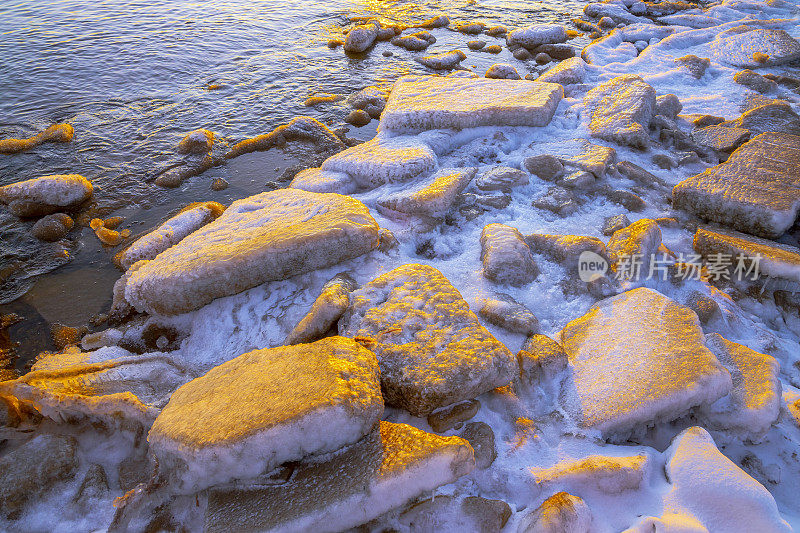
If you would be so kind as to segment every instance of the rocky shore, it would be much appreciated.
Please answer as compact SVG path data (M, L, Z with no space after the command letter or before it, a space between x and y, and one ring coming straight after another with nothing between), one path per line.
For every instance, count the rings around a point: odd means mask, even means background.
M87 329L64 332L59 353L42 353L29 372L18 377L0 367L0 527L9 531L331 531L684 532L791 531L800 527L800 118L800 5L786 0L715 2L611 0L588 5L569 25L551 23L509 28L439 16L411 26L374 18L358 20L328 44L356 60L389 46L413 53L422 70L348 96L352 126L379 120L377 135L362 143L307 116L248 140L229 144L207 129L187 133L175 149L182 163L160 174L152 187L175 187L246 154L299 145L315 155L279 187L223 205L209 201L195 203L137 236L119 227L121 220L85 217L92 181L77 174L49 175L0 187L2 210L36 221L31 230L38 239L56 243L81 223L116 252L120 275L107 316ZM517 64L498 62L483 73L468 69L464 50L436 48L444 32L458 34L471 53L511 52ZM33 138L0 140L0 151L11 154L48 141L70 142L73 128L59 123ZM339 100L329 94L306 102L310 107ZM1 329L0 363L12 346ZM582 49L571 43L582 34L592 41Z

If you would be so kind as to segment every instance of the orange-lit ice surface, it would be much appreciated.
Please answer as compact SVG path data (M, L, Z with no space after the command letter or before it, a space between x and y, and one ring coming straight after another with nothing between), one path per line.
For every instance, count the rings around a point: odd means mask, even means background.
M0 281L21 314L36 309L54 337L26 373L11 368L16 317L4 313L0 333L0 450L0 531L504 532L786 532L800 529L800 173L800 5L795 0L695 2L620 0L583 4L351 2L273 4L212 1L201 16L175 19L190 29L215 20L199 51L174 41L201 80L175 98L180 80L145 75L160 100L154 111L139 103L124 103L130 113L154 113L117 143L97 140L110 117L87 124L80 98L71 125L59 114L0 131L0 218L12 236L0 243ZM139 141L157 154L134 181L112 163ZM22 232L48 260L12 254ZM98 311L88 312L83 294L103 289ZM155 7L142 8L140 23L148 29ZM164 58L147 48L160 69ZM12 94L13 108L28 109Z

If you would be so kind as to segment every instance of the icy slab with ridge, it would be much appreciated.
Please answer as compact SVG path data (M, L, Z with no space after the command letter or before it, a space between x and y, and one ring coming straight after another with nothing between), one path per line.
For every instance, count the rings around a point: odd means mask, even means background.
M730 392L732 385L730 374L705 345L703 333L695 313L656 291L645 288L638 288L598 302L583 316L567 324L561 332L561 343L572 365L572 374L568 379L568 407L582 426L598 430L606 436L623 436L640 427L678 418L697 406L712 403Z
M331 337L312 343L251 351L221 365L178 389L155 421L148 436L150 447L165 472L171 470L176 491L188 493L231 480L248 478L270 471L285 462L299 460L310 454L331 452L357 441L372 430L383 414L379 368L374 354L352 340L340 337Z
M405 76L397 81L392 90L381 118L380 130L410 133L417 133L428 130L453 128L458 129L486 126L545 126L550 122L563 95L563 89L560 85L520 80L423 76Z
M126 300L138 310L152 314L174 315L200 308L217 298L238 293L268 281L280 280L325 267L365 254L379 245L378 226L363 203L347 196L308 192L297 189L283 189L260 194L234 202L219 218L191 234L150 261L137 263L137 269L129 275L124 291Z
M510 351L484 328L456 288L436 268L418 264L406 264L378 277L351 293L351 305L339 322L339 334L355 339L376 353L381 370L381 379L385 401L389 405L404 408L416 416L426 415L435 409L463 400L471 399L482 393L507 384L517 372L516 359Z
M377 429L353 445L337 452L299 465L294 469L289 480L283 483L262 484L251 488L219 488L209 491L204 530L208 533L235 531L262 531L266 532L311 531L322 533L348 530L373 519L437 487L453 482L472 471L475 465L474 453L468 442L458 437L443 437L420 430L408 425L382 421Z

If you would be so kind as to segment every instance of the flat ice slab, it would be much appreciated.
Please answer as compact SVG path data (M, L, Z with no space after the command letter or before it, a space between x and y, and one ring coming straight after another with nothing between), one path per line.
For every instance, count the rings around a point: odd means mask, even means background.
M381 370L381 380L387 405L401 407L418 416L428 414L435 409L458 401L471 399L482 393L507 384L516 372L516 360L509 350L484 328L461 295L439 271L429 266L417 264L406 264L378 277L351 294L351 306L339 322L339 334L353 338L376 353Z
M428 433L410 426L381 421L379 428L352 446L312 463L305 463L294 469L290 479L282 484L244 489L216 489L209 493L205 522L205 533L237 531L277 532L312 531L321 533L347 530L364 523L419 496L425 492L454 481L472 470L475 464L473 450L466 441L458 437L444 437Z
M423 76L405 76L397 81L392 90L381 118L380 129L385 130L412 133L417 133L428 130L453 128L458 129L486 126L544 126L550 122L563 95L563 89L560 85L520 80Z
M649 144L649 123L656 106L656 94L653 88L636 75L625 75L616 77L590 90L584 99L584 104L589 116L589 130L593 137L639 148L647 148Z
M624 435L640 426L676 419L695 406L712 403L731 391L731 375L705 346L703 333L695 313L654 290L638 288L604 300L594 306L583 316L567 324L561 333L562 344L572 366L573 373L567 384L568 401L581 425L599 430L606 436Z
M800 43L785 31L772 29L754 28L743 25L727 30L719 34L710 45L714 59L718 61L740 67L754 68L781 64L789 62L800 57ZM755 54L762 54L760 58Z
M320 268L324 268L361 255L378 246L378 226L363 203L347 196L307 192L297 189L283 189L260 194L234 202L219 218L191 234L150 261L139 263L128 279L125 288L125 297L137 310L153 314L174 315L200 308L217 298L238 293L265 282L284 279Z
M350 339L331 337L313 343L251 351L219 366L177 390L154 423L148 436L150 448L167 471L171 465L177 477L179 490L188 492L272 470L284 462L298 460L310 454L330 452L357 441L371 431L383 414L379 369L374 354Z
M473 167L465 168L445 168L414 186L379 199L377 203L379 207L391 211L422 217L428 219L439 219L445 216L459 195L467 186L478 170Z
M767 238L777 238L793 225L800 209L800 137L792 135L772 132L761 134L739 147L726 162L680 182L673 188L673 200L674 206L691 212L705 219L728 225L737 230Z

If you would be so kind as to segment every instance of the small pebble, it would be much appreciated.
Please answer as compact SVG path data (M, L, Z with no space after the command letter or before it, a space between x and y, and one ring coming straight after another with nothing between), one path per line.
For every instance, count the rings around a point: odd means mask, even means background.
M216 191L220 191L226 189L229 185L229 184L225 179L221 178L215 178L212 182L211 186L212 190Z
M357 127L363 126L369 123L373 119L365 110L354 109L349 113L345 119L345 121Z

